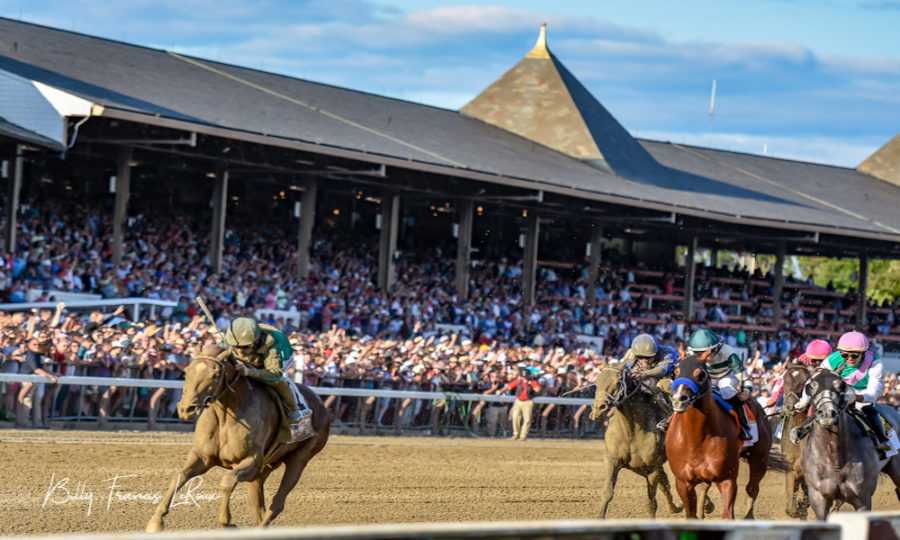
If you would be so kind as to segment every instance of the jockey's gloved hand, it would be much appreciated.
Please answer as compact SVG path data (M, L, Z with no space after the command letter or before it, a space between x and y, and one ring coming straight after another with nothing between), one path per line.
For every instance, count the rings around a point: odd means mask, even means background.
M802 410L807 408L809 403L810 399L808 396L804 396L794 404L794 409L797 410Z
M847 389L844 394L844 399L845 403L850 404L855 402L856 400L856 395L857 395L853 388L847 388Z

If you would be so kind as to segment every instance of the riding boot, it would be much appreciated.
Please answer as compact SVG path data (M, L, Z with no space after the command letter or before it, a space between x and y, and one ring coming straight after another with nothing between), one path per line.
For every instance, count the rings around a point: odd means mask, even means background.
M742 440L750 440L753 438L749 428L749 424L744 407L744 403L738 396L734 396L726 402L733 407L738 417L740 428L739 438Z
M272 384L272 386L281 398L286 410L286 413L290 423L299 422L309 413L305 412L309 409L302 408L294 392L291 381L285 378L283 378Z
M801 440L807 436L810 431L812 427L812 418L806 418L802 424L791 429L789 436L790 441L795 444L799 444Z
M891 447L890 441L884 431L882 422L874 406L869 405L859 409L863 414L875 440L877 450L885 452L889 451Z

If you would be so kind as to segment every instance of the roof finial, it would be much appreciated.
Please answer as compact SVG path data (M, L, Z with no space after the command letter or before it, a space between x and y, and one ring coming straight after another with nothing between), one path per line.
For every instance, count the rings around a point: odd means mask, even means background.
M546 40L546 22L542 22L540 33L535 47L525 56L529 58L550 58L550 54Z

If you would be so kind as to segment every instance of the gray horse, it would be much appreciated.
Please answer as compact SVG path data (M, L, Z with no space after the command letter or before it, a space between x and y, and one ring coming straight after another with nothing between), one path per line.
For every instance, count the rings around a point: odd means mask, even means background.
M602 492L599 517L605 518L608 506L613 496L618 474L624 467L646 478L649 517L655 517L657 509L656 492L661 489L666 500L669 512L674 514L683 510L674 503L669 480L663 467L666 461L664 446L664 435L655 426L666 415L654 402L653 397L641 389L641 383L624 370L625 364L619 364L613 367L604 367L596 379L596 392L591 414L592 419L602 418L612 407L614 411L605 435L606 451L606 482Z
M811 397L814 410L814 422L808 441L801 451L800 464L808 487L810 504L818 520L825 520L835 502L846 502L858 510L871 510L872 497L876 489L879 472L886 472L895 484L895 492L900 500L900 455L880 460L874 443L847 411L854 404L846 402L845 393L849 386L836 374L828 370L820 370L813 375L807 386L807 392ZM900 414L887 406L877 406L878 411L889 420L895 430L900 429Z

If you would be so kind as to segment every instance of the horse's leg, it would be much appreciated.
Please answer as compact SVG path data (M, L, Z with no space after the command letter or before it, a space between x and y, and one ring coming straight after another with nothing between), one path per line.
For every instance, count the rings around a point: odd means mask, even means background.
M262 472L253 480L247 484L247 496L252 516L254 520L254 524L257 528L261 526L264 518L266 509L265 504L264 485L272 469L264 468Z
M734 519L734 507L737 491L737 483L736 479L727 479L717 483L718 488L722 499L723 507L722 519Z
M708 492L711 487L711 483L705 483L701 485L699 492L698 501L704 501L704 504L699 505L699 517L701 520L704 519L707 514L705 501L709 500Z
M755 503L760 491L760 484L767 471L768 452L751 453L748 460L749 468L749 477L747 485L745 489L748 497L746 511L743 519L752 519L754 516Z
M826 520L830 510L830 506L835 501L829 501L821 493L814 489L810 489L808 494L810 505L818 520L822 521Z
M894 492L900 501L900 456L893 456L882 470L885 473L890 477L895 486Z
M650 474L655 474L657 478L657 486L662 492L666 500L668 509L670 513L675 514L680 513L683 509L683 507L677 505L674 501L669 480L663 468L658 468L655 472Z
M694 485L689 484L679 478L676 478L676 489L681 499L685 510L686 518L697 518L697 497Z
M799 517L798 505L799 487L799 479L797 475L793 470L789 470L785 476L785 488L786 502L785 513L790 517L795 518Z
M261 456L255 454L248 457L236 464L224 474L220 485L221 495L220 511L217 519L222 527L231 527L230 497L235 487L239 481L249 481L255 478L258 474L261 468Z
M605 461L605 474L606 482L602 491L601 495L599 519L605 519L608 505L613 497L615 486L617 482L617 478L622 466L620 462L607 454Z
M798 518L802 520L806 520L808 516L808 512L810 505L808 491L808 487L804 478L799 476L798 482L797 505Z
M647 506L650 518L655 518L658 506L657 504L656 495L658 484L658 471L654 471L645 476L648 499Z
M270 525L279 514L283 511L288 493L295 487L301 476L306 465L309 461L318 451L322 447L319 445L320 437L316 437L305 442L306 443L295 451L285 462L285 470L279 487L263 520L262 527Z
M192 448L181 471L172 481L167 492L158 505L153 516L146 526L146 532L158 532L163 530L163 519L168 513L175 492L179 489L193 477L201 475L211 468L212 463L203 460Z

